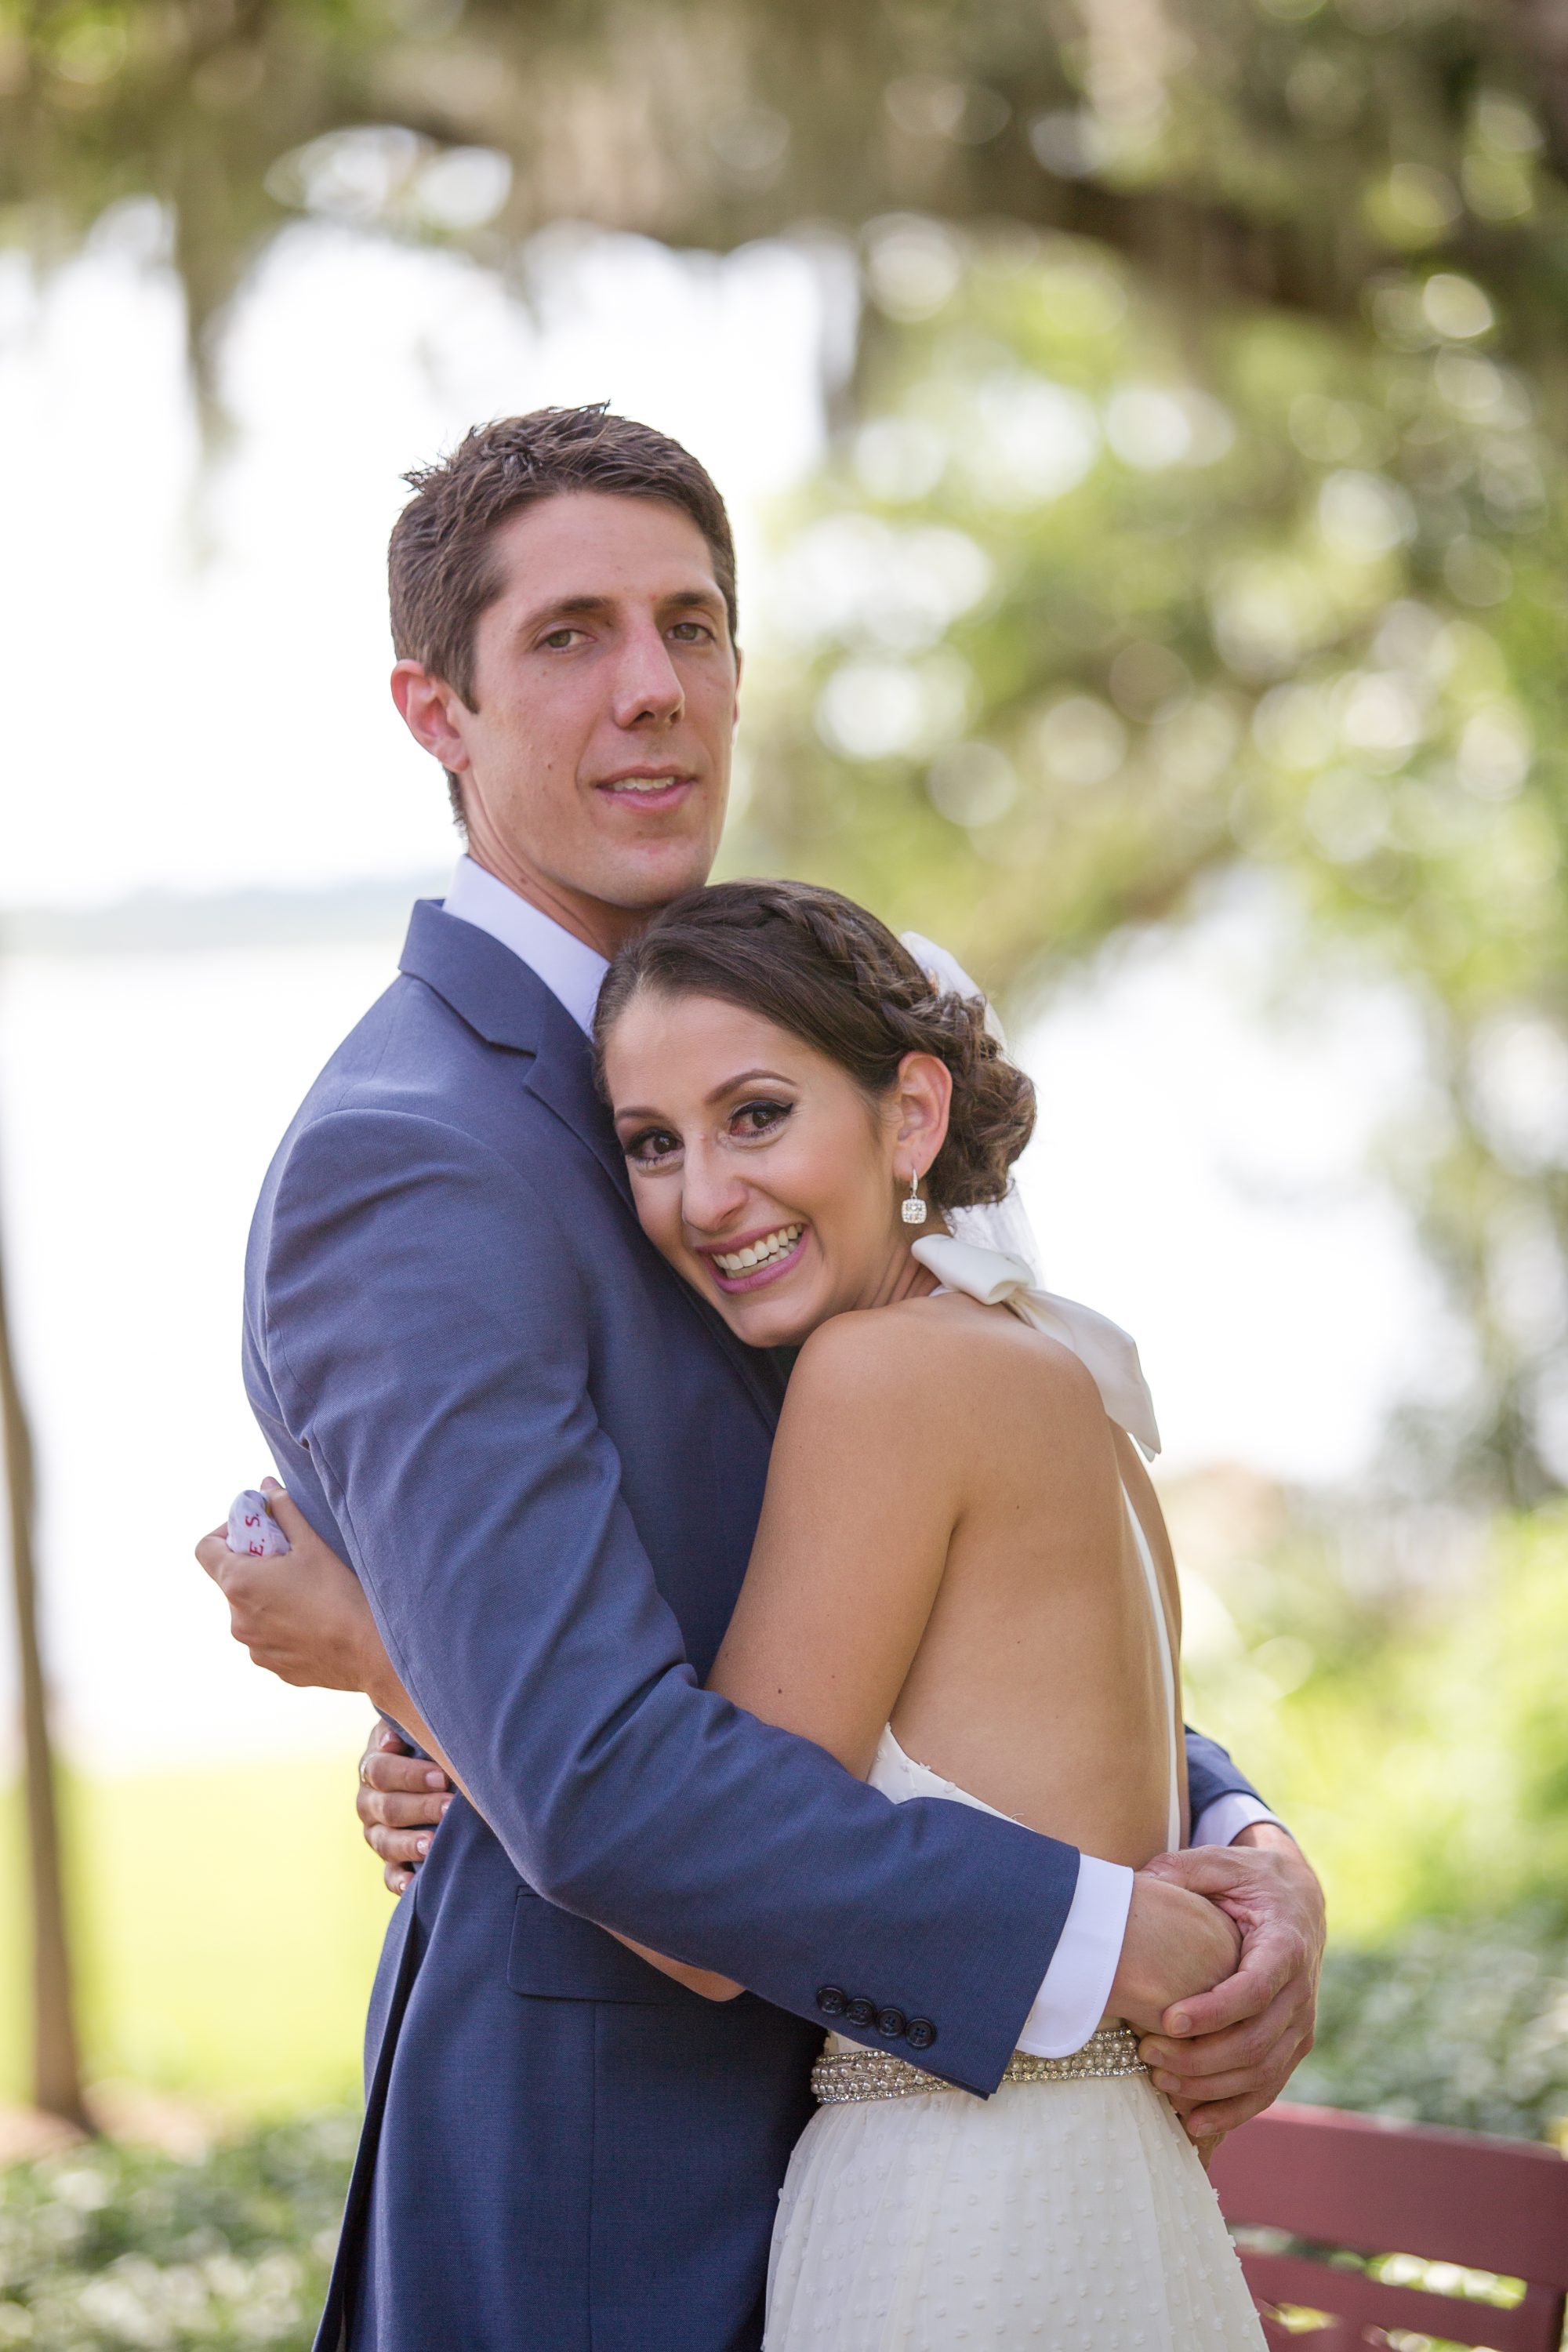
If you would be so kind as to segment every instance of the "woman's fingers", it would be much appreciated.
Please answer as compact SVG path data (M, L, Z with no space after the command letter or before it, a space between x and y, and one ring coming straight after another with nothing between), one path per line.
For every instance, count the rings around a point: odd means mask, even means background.
M373 1824L365 1828L366 1842L384 1863L413 1867L423 1860L429 1850L434 1831L429 1827L399 1829Z
M356 1810L368 1835L372 1830L403 1831L435 1828L451 1805L452 1797L425 1790L410 1795L394 1795L373 1790L362 1790Z
M300 1510L279 1482L269 1476L263 1479L261 1490L266 1496L274 1517L293 1549L299 1549L307 1542L315 1538L315 1533Z
M449 1783L440 1769L426 1759L405 1753L367 1752L362 1759L360 1783L362 1790L387 1794L410 1795L441 1794L449 1792Z
M222 1582L221 1570L225 1561L234 1557L226 1542L226 1527L220 1527L205 1535L195 1547L195 1556L205 1570L217 1581Z

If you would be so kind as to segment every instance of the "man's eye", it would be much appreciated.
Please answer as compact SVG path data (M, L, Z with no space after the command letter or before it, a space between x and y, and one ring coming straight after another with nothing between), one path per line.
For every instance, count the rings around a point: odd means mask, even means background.
M695 621L688 621L675 624L670 634L682 643L695 643L712 635L712 632L705 624Z
M624 1148L627 1160L637 1165L647 1167L656 1166L678 1153L680 1148L679 1139L669 1130L649 1129L629 1139Z
M754 1138L771 1134L788 1116L792 1106L781 1101L759 1100L744 1104L734 1115L731 1124L741 1138Z
M582 633L574 628L563 627L547 634L540 642L544 647L551 650L566 650L570 645Z

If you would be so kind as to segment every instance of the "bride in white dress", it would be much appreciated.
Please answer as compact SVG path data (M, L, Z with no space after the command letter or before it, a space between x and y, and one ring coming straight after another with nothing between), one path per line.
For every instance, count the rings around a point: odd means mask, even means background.
M1034 1288L1026 1264L956 1236L965 1208L1001 1199L1033 1122L1033 1089L1000 1053L975 999L939 990L877 919L830 891L771 883L721 886L666 908L610 968L597 1019L602 1073L647 1234L751 1347L798 1347L747 1578L710 1683L752 1712L816 1741L895 1801L933 1795L1001 1813L1108 1862L1138 1868L1184 1843L1186 1822L1174 1566L1138 1445L1158 1442L1132 1342L1099 1316ZM1108 2015L1082 2049L1060 2059L1016 2056L992 2098L972 2097L904 2059L830 2033L815 2075L820 2106L795 2149L782 2194L770 2267L765 2352L1259 2352L1262 2334L1197 2152L1137 2058L1138 2032L1233 1971L1239 1937L1224 1914L1194 1894L1154 1879L1161 1957L1142 1979L1124 1958ZM696 1990L723 2000L740 1986L647 1952ZM387 1668L395 1719L441 1754ZM318 1590L332 1556L302 1528ZM365 1613L346 1568L341 1606Z
M1132 1440L1158 1444L1132 1343L1099 1316L1034 1288L1026 1264L952 1236L937 1212L1001 1195L1033 1119L1030 1088L999 1053L973 999L937 992L907 950L859 908L803 886L741 886L669 910L613 969L599 1010L602 1067L646 1230L750 1345L800 1344L747 1581L710 1681L752 1711L818 1740L895 1801L933 1795L1005 1813L1106 1859L1139 1866L1184 1841L1175 1578L1158 1507ZM1196 2150L1137 2059L1137 2034L1110 2017L1082 2052L1060 2060L1017 2058L989 2101L955 2090L906 2061L830 2033L814 2081L822 2105L796 2148L782 2196L770 2271L764 2352L1001 2352L1031 2345L1056 2352L1258 2352L1262 2333ZM1187 1959L1213 1983L1232 1965L1234 1929L1214 1914L1215 1944Z

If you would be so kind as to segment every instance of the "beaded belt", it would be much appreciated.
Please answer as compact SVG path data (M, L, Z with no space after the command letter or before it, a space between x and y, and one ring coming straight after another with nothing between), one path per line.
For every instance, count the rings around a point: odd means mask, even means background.
M818 2104L828 2105L883 2100L954 2091L961 2087L933 2075L890 2053L858 2048L847 2052L825 2052L813 2067L812 2088ZM1129 2025L1117 2023L1100 2027L1079 2051L1054 2059L1016 2051L1002 2077L1003 2084L1034 2084L1125 2077L1148 2073L1138 2054L1138 2035Z

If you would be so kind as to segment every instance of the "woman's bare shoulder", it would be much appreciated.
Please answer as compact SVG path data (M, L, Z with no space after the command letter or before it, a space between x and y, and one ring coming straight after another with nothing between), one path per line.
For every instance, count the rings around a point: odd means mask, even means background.
M952 1296L912 1299L881 1307L847 1312L820 1326L804 1345L790 1382L789 1397L804 1409L886 1417L905 1431L937 1423L950 1428L967 1408L984 1415L1021 1412L1037 1421L1043 1413L1053 1423L1104 1420L1093 1377L1072 1351L1006 1313Z

